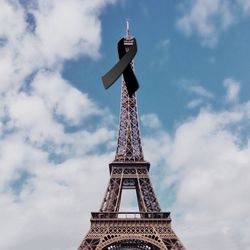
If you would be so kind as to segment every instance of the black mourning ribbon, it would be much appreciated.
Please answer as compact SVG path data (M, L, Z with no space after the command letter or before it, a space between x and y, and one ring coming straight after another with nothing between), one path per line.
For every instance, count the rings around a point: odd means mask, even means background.
M137 52L137 45L135 37L133 40L133 45L129 46L129 50L127 52L124 43L124 38L122 38L118 43L118 52L120 61L112 67L112 69L107 72L103 77L102 75L102 79L105 89L109 88L120 76L122 73L124 78L128 92L130 99L132 96L139 87L139 85L132 68L130 63L131 63Z

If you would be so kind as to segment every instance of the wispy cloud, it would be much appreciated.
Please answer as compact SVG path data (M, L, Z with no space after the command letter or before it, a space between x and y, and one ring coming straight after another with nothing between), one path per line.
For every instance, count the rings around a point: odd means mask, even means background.
M209 100L214 98L214 94L208 90L198 83L198 81L190 79L186 79L184 78L180 80L180 84L184 90L185 89L189 94L190 95L191 93L192 100L188 102L187 107L188 108L190 109L195 108L201 105L202 104L207 103Z
M242 7L245 14L249 14L250 10L250 1L248 0L237 0L238 3L241 7L241 9Z
M170 39L167 38L163 40L159 43L159 45L162 49L163 48L167 47L170 43Z
M187 107L191 109L195 108L199 106L203 103L203 100L201 99L195 99L191 100L189 103L188 101Z
M202 97L211 98L215 97L214 96L212 93L203 87L199 85L191 85L193 86L188 86L187 88L189 91Z
M240 87L240 83L230 78L228 78L224 80L223 84L226 89L226 101L230 103L237 102L239 97Z
M192 0L180 5L180 9L182 10L183 14L177 21L177 25L178 29L188 36L195 34L201 39L202 44L205 46L214 47L217 43L221 32L223 32L227 30L233 25L241 18L242 14L249 15L250 13L250 5L248 0L236 0L232 1L222 0Z
M205 98L213 98L214 96L214 94L205 88L201 85L200 85L198 81L193 79L188 79L184 78L179 80L181 86L190 93L197 95L200 97Z

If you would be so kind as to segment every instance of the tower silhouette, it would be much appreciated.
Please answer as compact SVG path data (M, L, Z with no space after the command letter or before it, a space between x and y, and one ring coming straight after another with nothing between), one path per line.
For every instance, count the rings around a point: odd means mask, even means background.
M135 94L130 98L128 94L127 88L124 80L122 80L121 97L120 121L117 148L115 158L113 162L109 164L110 176L110 180L99 212L91 212L91 226L89 231L83 240L78 250L107 250L130 249L157 250L161 249L172 250L184 250L184 247L172 229L171 224L170 212L162 212L149 177L150 163L144 160L139 127L136 95ZM139 212L120 212L121 195L124 189L135 189L138 203ZM124 44L127 50L129 50L129 46L133 45L133 38L129 33L128 22ZM134 70L134 62L132 61L131 66Z

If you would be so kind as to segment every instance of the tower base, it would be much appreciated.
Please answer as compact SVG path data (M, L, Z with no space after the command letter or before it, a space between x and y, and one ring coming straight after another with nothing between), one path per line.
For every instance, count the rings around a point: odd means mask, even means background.
M98 212L96 213L92 213L91 224L91 228L78 249L79 250L108 250L129 249L160 250L185 250L185 249L172 229L171 224L170 213L163 212L155 213L121 213L123 212L115 213Z

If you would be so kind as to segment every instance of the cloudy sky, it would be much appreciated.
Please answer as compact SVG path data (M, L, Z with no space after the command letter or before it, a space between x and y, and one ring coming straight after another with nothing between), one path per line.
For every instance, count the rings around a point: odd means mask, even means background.
M99 210L109 176L108 165L114 158L119 117L120 80L106 92L100 78L117 60L117 41L125 34L125 20L129 18L131 33L137 38L138 48L135 63L136 75L141 86L137 93L145 159L151 162L151 176L163 210L171 211L173 222L172 227L189 250L250 250L250 145L249 141L250 117L250 0L189 0L171 1L157 0L0 0L0 233L0 250L76 250L89 228L90 212Z

